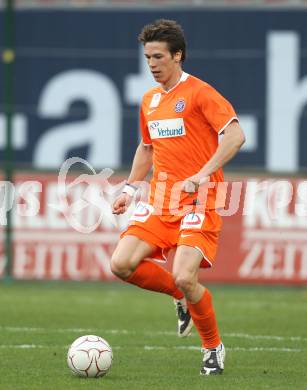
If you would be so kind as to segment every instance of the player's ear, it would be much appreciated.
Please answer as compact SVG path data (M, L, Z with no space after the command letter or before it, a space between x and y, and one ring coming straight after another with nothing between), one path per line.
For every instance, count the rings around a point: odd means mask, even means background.
M182 51L180 50L177 52L176 52L174 56L175 60L176 63L180 63L182 58Z

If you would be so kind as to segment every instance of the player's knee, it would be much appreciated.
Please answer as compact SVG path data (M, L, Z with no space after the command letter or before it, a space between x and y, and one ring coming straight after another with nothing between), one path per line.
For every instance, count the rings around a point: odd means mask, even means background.
M128 278L130 275L132 271L129 266L128 262L123 258L121 258L115 255L113 255L111 259L110 265L112 273L116 276L123 280Z
M175 281L175 283L178 289L180 289L183 293L187 294L193 291L195 287L195 283L193 278L188 274L180 274L178 275L174 275Z

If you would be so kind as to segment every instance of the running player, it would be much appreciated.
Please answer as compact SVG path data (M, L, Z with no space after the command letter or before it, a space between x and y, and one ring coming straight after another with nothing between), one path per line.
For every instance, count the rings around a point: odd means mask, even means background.
M230 160L238 151L245 139L234 110L230 103L207 83L183 71L182 66L185 59L186 46L185 39L181 26L174 21L161 19L145 26L138 38L143 43L145 56L154 79L158 82L158 86L148 91L143 97L140 114L140 121L142 140L136 151L130 174L122 194L113 203L113 213L118 214L125 212L130 204L137 189L137 183L144 179L153 166L153 173L148 203L141 202L137 206L126 231L122 233L120 241L112 256L111 265L112 272L121 279L145 289L168 294L175 299L179 319L178 336L186 336L190 332L193 322L200 336L204 355L200 372L202 375L221 374L224 368L225 350L220 337L210 292L198 282L199 267L211 267L214 261L221 224L221 219L216 210L220 205L217 196L217 184L223 181L222 166ZM171 273L150 259L165 258L168 250L173 248L176 250ZM219 144L218 136L223 133L223 137Z

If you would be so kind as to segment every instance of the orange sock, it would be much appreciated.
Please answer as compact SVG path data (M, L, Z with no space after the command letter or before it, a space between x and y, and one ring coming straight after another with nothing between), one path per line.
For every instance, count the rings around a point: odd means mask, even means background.
M194 304L188 302L188 307L193 320L194 324L197 329L202 341L202 347L210 349L217 347L221 342L218 329L213 306L211 293L206 289L200 301Z
M136 285L141 288L170 295L176 299L182 299L184 295L176 286L173 278L172 274L162 267L155 263L148 261L144 260L139 263L136 269L133 273L126 281L129 283Z

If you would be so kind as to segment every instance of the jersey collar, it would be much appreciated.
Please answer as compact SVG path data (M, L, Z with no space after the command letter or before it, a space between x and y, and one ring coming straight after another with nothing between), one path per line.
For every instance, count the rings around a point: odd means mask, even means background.
M189 74L183 71L181 76L179 80L172 88L167 91L166 91L160 86L161 91L166 94L170 93L172 91L182 82L186 81L189 76Z

